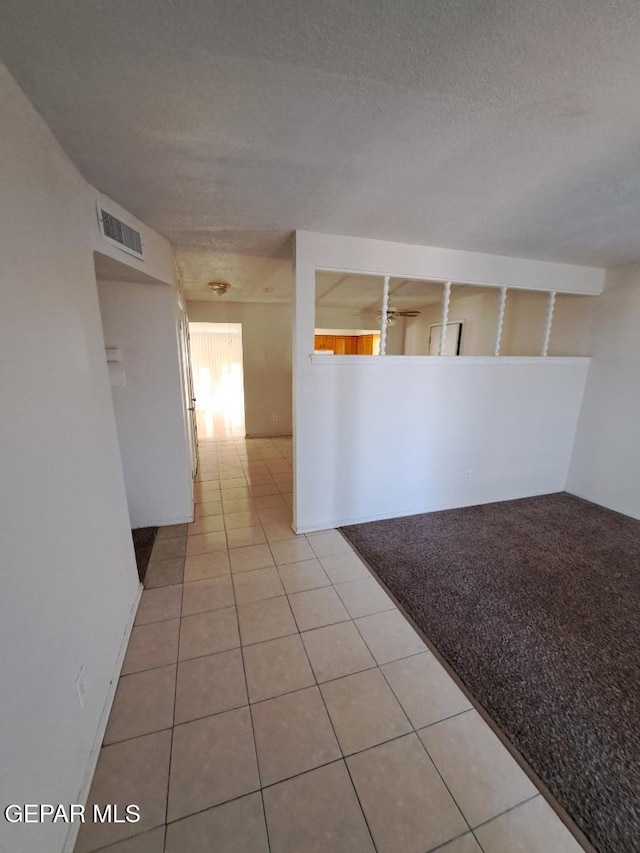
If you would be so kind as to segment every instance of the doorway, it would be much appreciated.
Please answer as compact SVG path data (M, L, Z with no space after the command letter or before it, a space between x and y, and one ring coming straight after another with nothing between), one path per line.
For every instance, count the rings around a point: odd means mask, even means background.
M193 378L198 434L202 438L245 437L244 381L243 368L242 323L209 323L191 322L189 326Z

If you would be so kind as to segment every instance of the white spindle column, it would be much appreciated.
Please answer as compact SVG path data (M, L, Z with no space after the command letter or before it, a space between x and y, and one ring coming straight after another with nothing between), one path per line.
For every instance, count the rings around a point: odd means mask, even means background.
M444 352L449 311L451 288L451 281L447 281L445 284L443 302L443 307L440 344L439 349L439 355L442 356Z
M381 321L380 342L379 355L382 356L386 354L386 344L388 320L389 282L391 277L385 275L384 280L381 316Z
M507 297L507 287L500 287L500 293L499 312L496 333L494 356L499 358L500 354L503 330L505 310Z
M549 295L544 336L541 354L542 357L547 357L551 334L556 295L556 291L551 291Z

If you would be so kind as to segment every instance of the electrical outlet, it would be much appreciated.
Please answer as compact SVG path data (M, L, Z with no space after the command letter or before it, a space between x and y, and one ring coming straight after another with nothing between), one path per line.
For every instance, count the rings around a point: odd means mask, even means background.
M279 417L275 414L273 414L272 417L272 422L277 422L278 418Z
M466 472L465 470L465 480L471 480L472 476L472 472L471 470L467 470Z
M82 665L76 677L75 684L76 692L79 705L81 709L83 709L85 700L86 690L86 686L84 676L84 665Z

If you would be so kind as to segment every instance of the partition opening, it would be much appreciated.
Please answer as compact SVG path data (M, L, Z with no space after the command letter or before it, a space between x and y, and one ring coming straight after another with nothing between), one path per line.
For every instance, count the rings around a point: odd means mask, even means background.
M242 323L209 323L191 322L189 326L194 389L198 434L204 438L245 437L245 404L242 335Z

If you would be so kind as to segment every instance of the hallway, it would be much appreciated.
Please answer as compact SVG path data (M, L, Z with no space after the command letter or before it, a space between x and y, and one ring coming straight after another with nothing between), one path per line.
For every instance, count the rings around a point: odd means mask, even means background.
M580 847L337 530L296 537L291 530L292 476L290 438L248 439L230 436L222 440L202 439L195 522L159 530L88 803L139 804L141 822L82 826L75 853L103 850L113 853L321 853L380 851L386 853L481 853L575 853Z

